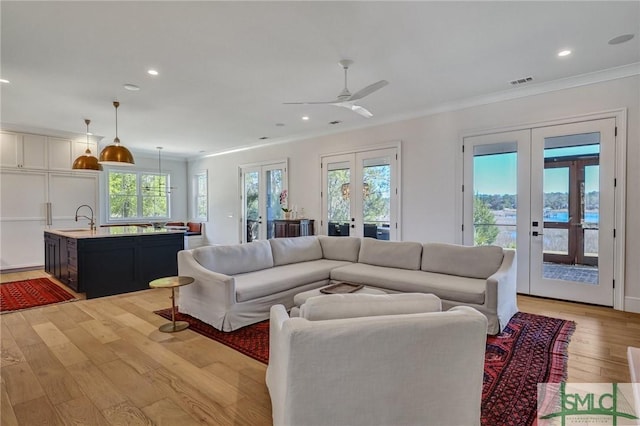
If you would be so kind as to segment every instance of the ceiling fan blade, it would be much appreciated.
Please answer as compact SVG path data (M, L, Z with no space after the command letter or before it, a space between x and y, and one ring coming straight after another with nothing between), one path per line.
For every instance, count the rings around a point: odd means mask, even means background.
M357 113L366 118L370 118L374 115L366 109L358 105L352 105L351 108L351 110Z
M340 102L336 103L333 103L332 105L349 109L357 113L366 118L370 118L374 115L373 114L363 107L356 105L351 102Z
M340 101L337 99L330 101L325 101L305 102L283 102L283 104L288 105L300 105L319 104L333 104Z
M368 86L353 94L348 100L353 101L360 99L376 91L389 84L387 80L381 80Z

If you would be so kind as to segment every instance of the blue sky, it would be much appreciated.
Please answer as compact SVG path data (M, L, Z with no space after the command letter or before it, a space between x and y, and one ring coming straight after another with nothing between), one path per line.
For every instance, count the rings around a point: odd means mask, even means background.
M505 154L487 155L474 157L474 193L487 194L517 194L517 153L505 153ZM568 184L568 173L566 168L559 168L555 169L546 169L544 187L545 192L567 192ZM588 166L585 170L585 192L598 191L598 166ZM556 149L552 150L554 155L570 155L574 153L597 152L597 148L586 149L597 145Z

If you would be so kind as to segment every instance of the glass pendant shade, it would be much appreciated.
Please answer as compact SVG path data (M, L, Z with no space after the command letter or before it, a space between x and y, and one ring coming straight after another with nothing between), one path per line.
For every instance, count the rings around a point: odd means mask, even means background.
M117 131L117 109L119 106L119 102L115 101L113 103L116 113L116 136L114 139L114 143L105 147L101 152L99 158L99 163L110 165L119 165L121 166L134 164L134 158L130 151L125 147L120 144Z
M77 170L89 170L98 171L102 170L102 166L98 163L98 159L94 156L93 156L89 147L89 126L90 120L85 118L85 123L87 127L87 146L85 154L81 155L73 161L72 169Z

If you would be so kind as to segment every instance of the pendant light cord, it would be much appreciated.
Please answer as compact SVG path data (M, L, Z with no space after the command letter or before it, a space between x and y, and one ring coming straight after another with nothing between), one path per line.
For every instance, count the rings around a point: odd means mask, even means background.
M118 137L118 111L119 103L118 101L114 101L113 104L115 108L115 123L116 135L114 139L114 143L119 144L120 142L119 138Z

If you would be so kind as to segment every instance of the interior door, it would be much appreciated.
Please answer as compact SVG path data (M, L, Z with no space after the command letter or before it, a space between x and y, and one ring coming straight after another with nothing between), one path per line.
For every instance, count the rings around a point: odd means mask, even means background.
M532 129L531 177L531 294L609 306L613 305L614 228L615 118Z
M287 162L241 167L242 193L242 242L250 242L255 240L275 238L275 220L283 218L281 195L287 188Z
M323 231L332 236L353 236L373 238L385 240L399 240L398 199L398 161L396 148L387 148L340 155L326 156L322 158L323 182Z

